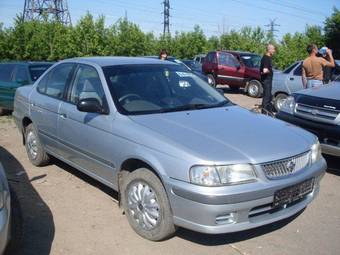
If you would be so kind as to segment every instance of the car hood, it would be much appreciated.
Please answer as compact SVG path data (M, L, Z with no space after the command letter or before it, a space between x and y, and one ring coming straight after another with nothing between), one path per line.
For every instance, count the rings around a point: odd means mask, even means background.
M188 156L200 160L199 162L214 162L215 164L236 163L259 163L271 161L296 155L309 150L315 139L313 135L301 129L281 121L259 114L251 112L238 106L229 106L231 107L215 108L189 111L133 116L130 117L133 121L145 127L151 131L152 139L152 145L147 145L159 150L165 147L161 143L172 144L172 152L168 151L165 153L172 153L184 157Z
M295 94L311 96L316 97L323 98L327 99L340 100L340 82L337 81L336 83L335 81L328 85L320 86L308 89L302 90Z

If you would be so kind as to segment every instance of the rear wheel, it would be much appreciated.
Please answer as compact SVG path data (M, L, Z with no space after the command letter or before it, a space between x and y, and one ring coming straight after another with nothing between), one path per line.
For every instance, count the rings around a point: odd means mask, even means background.
M126 216L127 216L129 223L136 233L145 238L154 241L158 241L166 239L173 235L176 229L173 222L173 218L166 192L160 180L153 172L146 168L140 168L127 175L123 181L121 193L122 193L122 202Z
M28 157L32 164L36 166L43 166L48 164L49 162L49 157L42 145L37 134L37 132L33 124L30 124L26 127L25 132L25 145Z
M251 80L248 85L247 90L248 95L255 98L260 97L262 93L262 89L263 90L261 82L260 82L257 80Z
M286 99L287 99L288 95L287 95L283 93L280 93L276 95L274 99L274 106L276 111L279 111L281 108Z
M216 83L215 78L213 74L208 74L207 76L208 80L208 84L213 87L216 87Z

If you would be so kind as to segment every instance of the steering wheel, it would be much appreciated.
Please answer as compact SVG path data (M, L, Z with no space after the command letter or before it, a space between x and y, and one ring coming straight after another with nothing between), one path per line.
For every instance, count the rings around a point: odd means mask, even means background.
M132 94L127 94L119 98L118 101L121 103L129 99L129 101L133 101L130 99L138 99L136 100L142 99L139 95L135 94L130 93Z

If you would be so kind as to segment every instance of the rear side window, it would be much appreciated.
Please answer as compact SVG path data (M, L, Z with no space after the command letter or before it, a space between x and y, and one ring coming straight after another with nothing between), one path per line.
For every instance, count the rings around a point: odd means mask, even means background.
M35 66L30 66L29 69L30 75L33 82L37 80L51 65L33 65Z
M39 83L37 88L39 92L40 92L49 96L57 98L62 98L65 86L70 77L70 75L74 65L72 64L60 64L50 71Z
M75 76L74 83L71 91L70 100L72 103L77 104L79 100L84 99L90 98L94 98L98 100L102 106L103 105L104 97L105 96L99 76L95 68L85 65L81 65L77 71Z
M19 82L23 82L28 84L29 80L29 79L26 68L25 66L19 65L16 70L15 74L14 81Z
M15 67L15 65L13 64L4 64L0 65L0 81L5 82L11 82L12 80L13 71Z
M302 66L300 63L299 66L295 69L293 74L296 76L302 76Z
M290 66L286 69L282 72L286 74L287 74L291 72L297 65L299 63L294 63L294 64Z

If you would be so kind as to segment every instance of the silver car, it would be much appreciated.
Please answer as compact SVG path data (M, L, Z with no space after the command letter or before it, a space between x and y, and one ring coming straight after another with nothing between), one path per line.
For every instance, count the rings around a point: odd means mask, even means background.
M162 240L174 234L177 226L200 232L213 234L232 232L253 228L292 216L307 206L318 194L320 181L326 169L326 163L321 155L318 139L312 134L287 123L254 113L233 104L204 81L177 64L155 59L116 57L71 58L60 62L47 71L34 85L20 88L16 93L13 116L22 135L29 159L35 165L40 166L48 163L51 154L119 192L120 203L132 228L140 235L150 240Z

